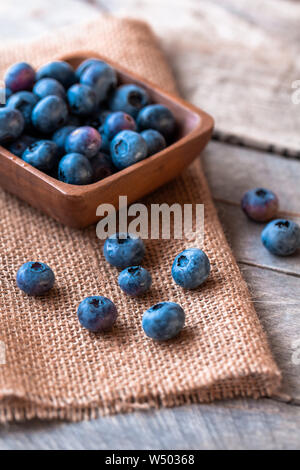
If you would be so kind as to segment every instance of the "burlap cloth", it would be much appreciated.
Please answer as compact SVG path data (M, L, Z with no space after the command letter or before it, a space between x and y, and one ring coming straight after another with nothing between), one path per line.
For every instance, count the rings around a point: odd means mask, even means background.
M184 291L173 283L170 274L171 263L176 254L188 245L185 241L146 241L147 253L144 266L150 269L153 277L153 288L150 293L139 299L131 299L121 292L117 285L117 271L103 260L102 243L96 237L94 226L82 231L64 227L5 192L0 192L1 235L0 298L0 339L6 344L6 365L0 365L0 420L4 422L15 419L46 418L61 418L76 420L114 412L122 412L155 406L167 406L239 396L257 397L271 394L279 386L280 374L272 358L269 348L246 287L223 233L199 160L179 178L145 199L147 203L205 203L205 241L203 246L212 264L211 276L204 286L194 291ZM28 45L19 44L0 50L1 75L11 62L26 60L37 66L55 57L79 50L94 50L130 68L168 90L175 91L175 85L169 68L152 33L144 23L102 17L93 23L66 29L60 34ZM164 300L170 300L180 303L186 312L186 327L177 339L161 344L146 338L141 329L142 312L152 304ZM104 295L116 302L119 312L119 320L111 333L99 336L92 334L80 327L76 314L77 305L86 296L95 294ZM40 260L49 264L55 271L57 282L53 292L41 298L29 298L16 288L15 277L18 267L27 260Z

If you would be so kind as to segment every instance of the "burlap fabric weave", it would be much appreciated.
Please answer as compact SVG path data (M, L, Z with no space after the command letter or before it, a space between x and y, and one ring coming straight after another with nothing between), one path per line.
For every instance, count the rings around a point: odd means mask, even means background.
M0 365L0 421L27 419L35 417L77 420L106 413L121 412L154 406L167 406L239 396L257 397L271 394L280 383L280 375L251 302L248 291L225 239L198 159L196 163L181 177L147 197L146 203L205 203L205 241L203 246L211 261L212 273L205 285L194 291L184 291L173 283L170 273L171 263L176 254L188 245L185 241L148 240L145 265L152 272L153 287L150 293L139 299L130 299L117 288L117 271L103 260L102 243L97 239L94 226L81 231L64 227L16 198L0 190L1 235L0 242L0 339L6 344L6 365ZM91 24L66 29L59 35L45 38L29 45L19 44L0 50L0 71L2 75L8 64L20 60L26 60L37 66L51 59L79 50L92 50L105 55L146 77L165 89L175 91L174 81L154 36L146 25L140 22L103 17ZM177 339L161 344L146 338L141 329L142 312L152 304L164 300L170 300L180 303L186 312L186 327ZM77 305L86 296L95 294L106 295L117 304L120 317L111 333L99 336L92 334L80 327L76 314ZM29 298L16 288L15 277L18 267L27 260L40 260L49 264L55 271L57 281L52 293L41 298Z

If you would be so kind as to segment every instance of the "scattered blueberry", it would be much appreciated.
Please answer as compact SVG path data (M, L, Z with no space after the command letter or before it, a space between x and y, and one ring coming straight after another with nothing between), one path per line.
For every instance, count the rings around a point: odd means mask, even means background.
M293 254L300 246L300 229L299 225L292 221L283 219L277 219L270 222L263 230L261 235L261 239L263 244L272 254L280 256L287 256Z
M175 131L176 127L176 122L173 114L166 106L159 104L153 104L145 107L140 111L137 117L137 124L140 131L147 129L153 129L158 131L164 136L167 141L170 141L174 136Z
M33 89L33 93L38 97L41 99L46 97L47 96L51 95L55 95L65 100L66 98L66 94L65 89L61 83L57 80L53 78L43 78L39 80L38 80L34 86Z
M118 133L113 139L110 146L110 148L113 164L119 169L123 169L130 166L147 157L147 146L145 141L141 135L136 132L129 130L125 130Z
M117 77L116 72L110 65L100 61L101 62L94 63L85 68L80 77L80 83L89 86L93 88L97 96L98 103L108 98L108 96L111 90L115 88L117 83Z
M22 114L17 109L13 109L5 107L0 109L0 142L3 143L16 139L22 134L25 124L24 118Z
M65 149L67 153L80 153L84 155L88 158L92 158L97 155L100 149L101 145L101 137L98 131L92 127L88 126L83 126L76 129L67 136Z
M58 178L59 180L69 184L81 185L85 185L91 183L93 175L93 171L90 163L88 159L83 155L79 153L67 153L60 161L58 167Z
M8 108L17 109L20 111L24 118L25 122L25 128L30 129L32 126L31 117L33 109L39 100L37 96L31 92L27 91L21 91L14 94L8 99L7 106Z
M101 296L91 296L84 299L79 305L77 312L78 317L79 321L82 326L90 331L95 332L105 332L111 330L112 326L116 321L118 314L115 304L109 299L105 297Z
M53 287L55 281L55 277L53 272L47 264L39 262L25 262L19 269L17 273L16 279L18 287L27 294L33 296L37 296L43 294L48 291Z
M147 156L150 156L159 152L165 148L166 147L166 143L165 139L162 134L161 134L157 131L153 129L148 129L141 132L141 136L143 137L146 142L147 146Z
M37 140L34 137L24 134L16 140L11 143L7 148L11 153L21 158L24 152L27 148Z
M60 82L66 89L73 85L76 81L75 73L72 67L67 62L61 61L55 61L42 66L37 72L36 76L37 80L44 78L53 78Z
M68 101L70 109L73 114L83 116L87 116L91 114L95 111L96 105L96 94L90 86L79 84L75 84L71 87L70 87L67 93Z
M118 281L120 288L127 294L131 296L138 296L143 294L149 290L151 286L152 281L151 274L147 270L140 266L132 266L125 269L119 274Z
M114 172L114 168L111 159L107 154L100 152L97 155L90 160L90 163L92 167L93 173L93 182L96 182L101 180L113 174Z
M110 140L118 133L123 130L129 130L136 131L136 124L132 116L120 111L109 114L104 123L103 128L104 133L106 134L109 140Z
M210 271L210 263L208 258L206 254L201 250L197 248L190 248L183 251L177 255L173 263L172 270L172 276L175 282L183 288L192 289L196 288L202 284L206 280L209 275Z
M181 331L184 326L185 320L185 312L179 304L172 302L161 302L151 307L143 313L142 326L146 335L152 339L161 341L170 339L176 336Z
M49 140L41 140L36 142L35 142L28 146L22 155L22 159L39 170L47 172L51 171L57 162L58 154L57 146L53 141Z
M77 128L73 125L68 125L60 128L53 134L52 139L55 143L57 146L59 155L64 155L65 153L65 148L66 140L70 133L74 131Z
M28 64L24 62L20 62L22 63L17 63L11 66L6 73L4 78L6 86L14 93L18 91L27 90L31 91L35 81L35 72L33 68Z
M104 244L103 251L106 260L112 265L122 269L127 268L125 267L140 265L143 258L145 254L145 247L143 241L138 237L132 234L126 233L117 233L107 238Z
M51 95L42 99L37 103L32 112L32 121L37 130L44 134L48 134L53 132L66 123L68 116L68 110L66 105L64 101L57 96Z
M260 222L265 222L270 220L275 217L278 211L278 205L279 205L277 196L271 191L267 189L261 188L256 188L246 192L243 197L241 202L241 206L246 215L251 219Z
M112 111L122 111L130 115L135 118L140 110L144 107L149 104L149 98L148 94L145 89L137 85L133 84L125 84L117 88L111 98L110 103L110 107Z

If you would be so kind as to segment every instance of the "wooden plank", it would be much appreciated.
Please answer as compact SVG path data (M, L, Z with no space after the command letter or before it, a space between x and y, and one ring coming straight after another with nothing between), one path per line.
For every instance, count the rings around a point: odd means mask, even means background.
M171 409L165 409L114 416L102 418L89 422L73 423L43 423L36 421L25 424L13 424L0 427L0 449L32 449L86 449L90 450L103 449L190 449L300 449L300 408L276 402L272 400L265 399L260 401L248 400L233 400L229 402L221 402L210 405L197 405L187 406Z
M204 167L213 195L216 200L224 201L239 205L244 192L252 188L259 187L265 187L274 191L278 196L280 203L280 212L287 215L290 213L300 215L300 187L299 183L300 173L300 163L298 160L286 159L274 154L252 150L248 148L215 142L210 142L206 150L203 154Z

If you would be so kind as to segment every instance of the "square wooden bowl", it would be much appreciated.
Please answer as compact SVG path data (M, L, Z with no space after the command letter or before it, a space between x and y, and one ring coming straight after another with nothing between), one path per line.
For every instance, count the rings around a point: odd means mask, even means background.
M203 111L177 97L161 90L157 87L116 64L109 62L117 71L120 83L135 83L145 88L149 94L152 102L164 104L172 110L177 121L179 130L176 142L160 152L96 183L80 186L66 184L40 171L0 146L0 184L3 188L19 197L63 224L78 228L82 228L94 223L100 218L96 216L96 210L99 204L109 203L118 208L119 196L127 196L129 204L134 202L174 178L198 156L210 139L214 125L212 117ZM101 57L97 54L88 53L77 56L70 56L61 58L67 61L75 68L84 60L91 57Z

